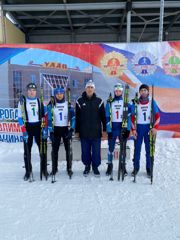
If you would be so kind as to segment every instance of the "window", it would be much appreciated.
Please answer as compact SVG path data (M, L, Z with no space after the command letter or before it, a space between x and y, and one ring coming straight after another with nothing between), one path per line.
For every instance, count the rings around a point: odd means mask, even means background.
M31 82L36 83L36 75L35 74L31 74Z
M22 92L22 72L18 71L13 71L13 89L14 103L14 107L17 107L20 96Z
M85 78L84 81L84 88L86 84L91 78Z
M72 80L73 86L73 88L77 88L78 86L78 81L74 79Z
M45 100L49 99L53 92L53 89L59 87L66 89L67 85L68 85L69 77L67 75L63 75L49 74L43 73L42 75L42 79L44 82L44 88L45 94L44 94L47 99L45 99Z

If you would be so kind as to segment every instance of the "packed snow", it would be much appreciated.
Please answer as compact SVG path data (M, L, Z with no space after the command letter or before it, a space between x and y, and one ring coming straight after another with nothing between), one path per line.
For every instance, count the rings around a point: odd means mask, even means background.
M52 184L51 179L40 181L39 176L39 160L37 147L33 146L32 158L35 182L30 183L23 181L24 170L23 165L23 148L21 143L14 144L0 143L0 190L1 194L0 201L0 239L5 240L117 240L180 240L180 139L157 139L154 172L154 181L152 185L146 175L145 170L145 159L144 146L142 150L141 165L140 173L137 176L137 183L132 182L133 179L130 174L133 168L132 164L132 160L127 160L127 169L129 173L124 182L117 182L117 169L118 161L114 161L114 181L109 181L109 177L105 176L106 166L106 160L103 160L100 167L101 177L97 178L91 173L87 178L82 175L84 167L81 161L73 161L73 167L74 175L70 181L66 173L66 162L62 160L59 164L59 171L56 177L57 182ZM133 142L129 141L131 152L131 159L133 155Z

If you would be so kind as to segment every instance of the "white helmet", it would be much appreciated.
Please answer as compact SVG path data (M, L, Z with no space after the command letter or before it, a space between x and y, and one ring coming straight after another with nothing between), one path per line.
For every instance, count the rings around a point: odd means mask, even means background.
M123 85L120 83L118 83L114 85L114 91L118 90L123 91Z

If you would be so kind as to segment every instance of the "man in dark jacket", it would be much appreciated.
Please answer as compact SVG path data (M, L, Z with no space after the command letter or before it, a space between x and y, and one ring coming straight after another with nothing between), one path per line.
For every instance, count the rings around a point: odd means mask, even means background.
M101 157L100 153L101 145L101 136L106 137L106 121L104 104L102 100L96 96L95 91L95 85L93 81L89 80L85 87L85 91L80 98L76 102L76 127L75 129L77 138L79 136L81 141L82 161L85 166L85 169L83 173L86 177L89 173L92 165L92 168L95 176L100 176L99 172L98 167L101 163Z

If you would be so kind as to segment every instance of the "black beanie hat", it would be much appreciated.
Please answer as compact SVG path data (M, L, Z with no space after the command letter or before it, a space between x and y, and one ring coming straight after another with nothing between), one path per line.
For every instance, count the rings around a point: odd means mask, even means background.
M144 88L145 90L146 88L149 93L149 86L145 84L143 84L139 87L139 91Z

